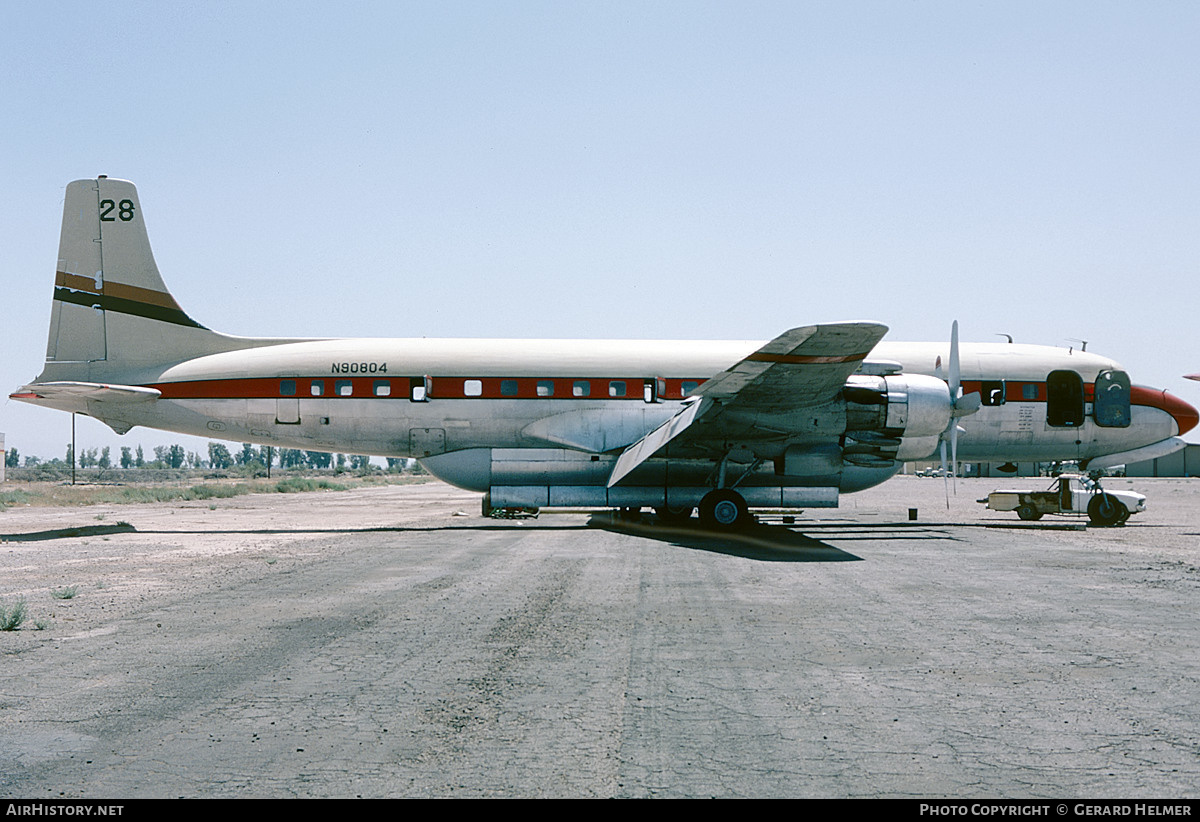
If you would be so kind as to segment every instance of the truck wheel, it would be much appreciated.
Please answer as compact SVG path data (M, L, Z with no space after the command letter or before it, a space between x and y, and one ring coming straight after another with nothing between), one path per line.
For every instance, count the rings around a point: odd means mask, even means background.
M1037 510L1035 506L1029 503L1020 505L1016 510L1018 516L1021 520L1032 521L1042 519L1043 513Z
M1093 496L1088 505L1087 511L1091 523L1099 527L1109 527L1117 524L1129 515L1126 507L1115 498L1105 493L1101 493Z

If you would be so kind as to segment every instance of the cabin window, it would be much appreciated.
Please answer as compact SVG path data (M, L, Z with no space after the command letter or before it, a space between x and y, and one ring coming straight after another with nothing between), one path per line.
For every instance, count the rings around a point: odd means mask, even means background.
M353 383L348 380L340 380L334 382L334 393L338 396L348 397L352 395L353 391Z
M431 380L425 377L414 377L410 379L410 400L413 402L424 402L429 400L429 389Z
M279 390L281 396L294 396L296 393L296 380L281 380Z
M518 381L514 379L506 379L501 381L500 386L500 392L502 396L517 396L519 392L519 388Z
M1027 400L1038 400L1038 385L1035 383L1026 383L1022 385L1022 399Z
M477 379L472 379L470 380L465 380L463 386L464 395L468 397L477 397L482 395L482 381Z
M1005 401L1005 385L1003 381L981 381L980 386L981 404L984 406L996 406L1003 405Z
M1127 373L1119 370L1102 371L1096 378L1094 389L1093 416L1097 425L1104 427L1127 427L1131 424L1130 381Z
M386 380L376 380L373 385L373 392L375 396L382 397L390 396L391 392L391 388L390 381Z
M1056 427L1076 427L1082 425L1084 420L1084 395L1082 378L1075 372L1067 370L1058 370L1050 373L1047 377L1047 424Z
M681 382L681 392L684 397L692 396L699 386L699 382L695 381L685 380Z
M324 384L322 380L313 380L310 384L310 395L319 397L323 395L324 391Z
M618 381L614 380L609 382L609 397L626 397L626 385L624 381Z
M585 380L574 381L572 391L574 397L588 397L590 394L590 382Z
M540 397L550 397L554 395L554 383L550 380L539 380L537 384L537 395Z

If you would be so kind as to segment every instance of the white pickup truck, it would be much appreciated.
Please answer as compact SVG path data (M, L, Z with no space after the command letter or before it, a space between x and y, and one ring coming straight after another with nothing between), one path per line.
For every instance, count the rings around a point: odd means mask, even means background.
M1094 526L1110 526L1123 524L1130 515L1146 510L1146 499L1144 495L1128 491L1107 491L1102 489L1097 482L1085 476L1062 474L1046 491L1020 490L999 490L991 492L986 498L978 500L992 510L1003 511L1016 511L1021 520L1039 520L1044 514L1087 515Z

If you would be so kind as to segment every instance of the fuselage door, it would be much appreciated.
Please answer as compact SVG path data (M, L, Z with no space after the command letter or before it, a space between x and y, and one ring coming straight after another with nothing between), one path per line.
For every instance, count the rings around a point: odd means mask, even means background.
M300 423L299 400L297 393L297 379L280 379L279 384L279 397L277 401L276 416L275 420L276 424L298 425Z
M432 386L432 378L429 376L410 378L409 396L411 401L416 402L425 402L429 400L431 396Z
M1130 397L1131 389L1129 377L1125 371L1109 370L1100 373L1095 380L1093 404L1093 416L1097 425L1103 427L1121 428L1128 427L1131 422L1131 410Z
M1068 370L1051 371L1047 378L1047 424L1053 427L1080 427L1084 421L1084 392L1082 379L1078 373Z
M999 406L1005 404L1005 382L1002 380L985 380L980 383L981 406Z

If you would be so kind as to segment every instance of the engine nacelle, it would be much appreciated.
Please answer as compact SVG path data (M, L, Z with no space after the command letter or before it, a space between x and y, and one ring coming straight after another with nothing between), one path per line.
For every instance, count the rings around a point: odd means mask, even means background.
M843 445L844 459L852 464L870 466L877 465L886 460L920 459L936 450L938 437L949 427L953 405L947 383L935 377L915 374L901 374L887 377L859 375L851 376L842 391L847 404L847 423Z

